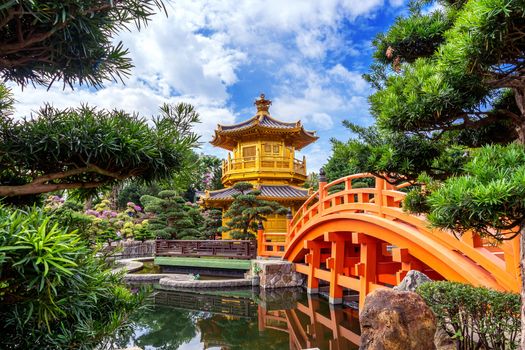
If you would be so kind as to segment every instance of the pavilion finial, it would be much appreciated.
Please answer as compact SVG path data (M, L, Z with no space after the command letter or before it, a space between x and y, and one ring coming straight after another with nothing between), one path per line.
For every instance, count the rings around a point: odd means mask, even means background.
M262 112L268 114L269 108L272 102L271 100L266 100L265 98L265 94L263 93L262 92L259 98L260 99L255 100L255 104L257 108L257 112L258 114Z

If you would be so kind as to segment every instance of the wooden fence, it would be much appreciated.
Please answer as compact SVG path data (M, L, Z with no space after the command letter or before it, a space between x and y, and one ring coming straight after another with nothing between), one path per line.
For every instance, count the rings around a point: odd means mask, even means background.
M252 259L256 258L257 252L257 248L256 241L252 240L171 240L156 240L156 256L176 256L193 257L210 256L227 258L246 259Z

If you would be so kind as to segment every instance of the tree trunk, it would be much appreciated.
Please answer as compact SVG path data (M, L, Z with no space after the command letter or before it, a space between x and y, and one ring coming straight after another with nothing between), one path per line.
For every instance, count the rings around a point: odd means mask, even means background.
M517 141L521 144L525 144L525 89L521 88L514 88L513 90L515 99L517 106L520 111L520 119L516 124L516 130L518 138Z
M525 279L522 277L525 276L525 223L520 226L520 264L521 286L521 330L520 349L525 349Z

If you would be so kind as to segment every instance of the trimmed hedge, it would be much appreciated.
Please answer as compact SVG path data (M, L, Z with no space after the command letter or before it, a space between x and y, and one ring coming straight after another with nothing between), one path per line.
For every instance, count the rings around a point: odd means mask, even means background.
M443 327L451 336L459 342L459 349L465 350L476 349L518 349L518 342L520 335L520 296L516 294L501 292L479 287L454 282L440 281L426 283L418 287L417 291L436 315L439 326Z

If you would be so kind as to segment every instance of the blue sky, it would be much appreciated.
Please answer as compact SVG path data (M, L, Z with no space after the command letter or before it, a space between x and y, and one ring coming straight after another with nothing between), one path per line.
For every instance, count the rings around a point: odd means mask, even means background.
M12 86L17 102L17 115L27 115L44 102L49 102L58 107L74 106L83 102L106 108L115 108L138 112L146 116L156 115L160 103L185 101L194 104L200 113L202 121L196 129L202 136L202 152L224 157L225 153L207 144L217 123L230 124L252 117L255 111L253 101L263 91L273 102L270 112L276 118L287 121L302 120L307 129L317 130L320 140L302 151L306 155L309 171L317 171L330 155L330 137L347 140L350 134L341 126L341 120L348 119L363 126L373 123L368 111L367 97L372 91L360 75L366 72L371 61L372 49L371 42L377 33L385 31L399 15L406 11L406 0L269 0L265 1L237 0L180 0L176 2L167 2L168 17L159 13L145 30L121 33L116 40L121 40L129 50L135 65L131 77L123 83L109 83L99 90L80 88L64 91L59 83L48 91L44 87L22 89Z

